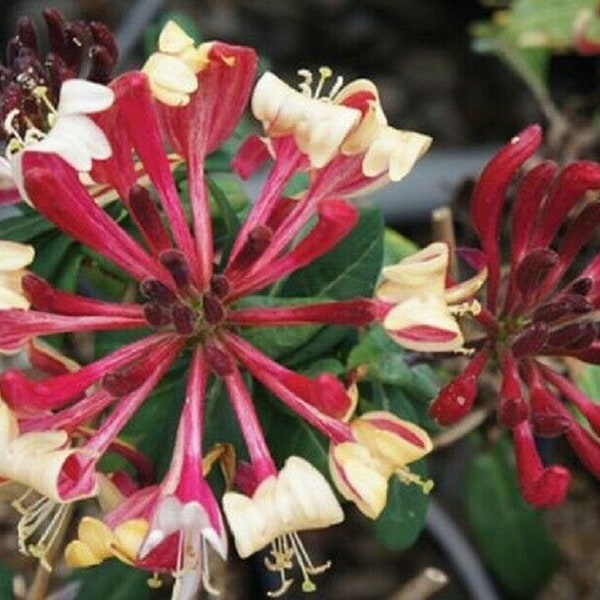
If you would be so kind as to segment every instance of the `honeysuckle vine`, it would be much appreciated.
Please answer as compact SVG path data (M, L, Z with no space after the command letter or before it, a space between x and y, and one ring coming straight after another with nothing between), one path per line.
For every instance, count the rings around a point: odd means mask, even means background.
M535 436L552 438L564 436L580 460L596 477L600 476L599 408L597 404L568 380L556 359L563 357L572 357L591 364L598 364L598 276L600 260L597 254L587 255L586 248L600 220L599 204L593 194L586 202L586 194L600 189L600 164L588 161L576 161L561 168L551 161L541 160L527 170L519 180L510 214L509 270L502 274L501 220L511 184L526 161L532 158L542 143L542 129L534 125L524 130L494 156L485 167L475 187L471 207L472 223L481 242L481 251L464 252L465 258L478 268L486 267L488 271L485 300L476 318L481 328L470 345L474 352L464 370L440 392L430 409L431 416L444 425L456 422L469 412L476 398L478 377L493 360L497 361L501 375L497 413L499 421L512 432L520 488L526 500L537 507L555 506L563 501L570 481L570 470L560 465L544 465L535 442Z
M410 339L412 349L461 349L462 341L452 304L467 302L481 282L448 295L443 291L444 251L432 294L416 286L409 299L394 290L379 296L250 307L242 301L307 266L337 246L357 226L359 211L345 197L403 178L429 146L430 137L388 126L374 84L364 79L344 86L337 80L325 96L331 73L323 68L313 94L307 72L298 92L267 72L255 84L256 56L252 49L218 42L197 44L171 21L161 32L157 49L141 70L124 73L106 85L69 78L59 87L57 108L46 100L46 82L35 82L34 91L48 108L47 131L17 130L13 123L29 123L25 106L16 107L4 124L12 138L6 167L30 204L65 234L112 263L137 284L129 302L109 301L60 290L32 272L20 274L19 302L0 309L0 350L11 353L30 346L36 338L59 333L139 330L137 338L74 370L50 370L50 377L34 378L19 370L6 370L0 377L4 454L19 460L0 462L0 476L29 486L55 507L100 494L106 481L98 464L108 451L116 451L145 473L143 456L122 444L117 437L175 363L186 372L187 388L169 468L159 483L141 484L121 476L110 478L116 500L104 520L85 519L67 550L69 565L89 566L113 556L151 572L174 574L173 598L191 598L202 581L210 588L208 547L227 557L226 521L242 557L268 548L267 567L280 574L279 596L293 584L288 572L295 561L300 567L303 590L314 590L313 576L328 567L311 563L297 532L327 527L343 520L342 508L327 479L303 457L288 456L279 467L267 444L245 371L330 442L330 472L339 493L372 519L384 510L390 477L429 488L408 466L432 450L426 431L384 410L354 416L358 393L343 380L326 371L312 378L281 365L245 338L247 329L319 325L343 325L358 328L380 323L400 343ZM273 162L266 182L227 252L215 242L204 159L232 135L251 97L252 110L263 125L265 138L251 137L242 147L233 164L245 176L267 159ZM223 513L201 466L208 450L203 445L207 388L216 379L225 389L247 449L248 461L238 461L233 485L222 497ZM96 185L113 192L134 226L134 236L96 202ZM423 302L433 307L420 321L416 314L407 321L393 316L405 302ZM173 162L183 162L190 203L182 199L172 172ZM285 197L285 185L298 174L306 175L306 188L292 198ZM384 275L397 284L402 263ZM34 522L23 504L24 520ZM32 545L42 557L46 546ZM8 263L20 270L26 262ZM34 460L36 472L26 468Z
M0 374L0 483L19 483L19 548L50 570L50 553L77 501L95 499L101 510L81 518L64 554L69 567L90 567L112 558L151 573L150 586L173 576L173 599L193 599L200 587L216 592L211 553L225 560L232 545L243 559L259 552L277 582L269 597L282 596L299 579L300 589L311 593L331 561L315 564L304 547L300 532L334 526L344 520L343 499L373 520L383 517L393 485L415 485L428 494L433 484L415 464L432 450L426 404L422 416L374 398L397 378L390 365L412 372L405 355L434 363L436 353L459 356L464 369L435 395L428 414L442 426L457 422L474 407L479 376L492 365L500 372L497 420L512 433L520 491L528 502L542 508L563 502L571 476L566 466L543 463L535 438L564 436L585 467L600 478L600 413L598 405L565 376L562 357L598 364L599 257L586 249L599 221L600 165L583 160L562 166L534 157L543 140L539 126L527 127L492 158L476 181L470 215L482 248L457 252L474 273L457 282L448 275L452 248L440 240L384 266L379 255L365 285L310 295L303 284L287 287L362 233L364 213L350 199L405 177L431 145L429 136L389 125L375 85L365 78L346 83L323 66L316 75L301 68L296 89L269 71L258 74L255 50L218 41L197 43L171 20L162 28L155 50L140 69L111 76L118 54L112 34L102 24L69 22L53 9L45 10L50 53L46 56L30 19L21 19L0 72L0 115L6 155L0 161L0 202L24 201L22 218L33 218L47 240L76 248L79 280L66 286L61 266L43 271L46 248L36 236L0 241L0 354L25 353L31 369L8 369ZM209 163L252 112L257 130L239 143L230 168L244 180L266 166L266 179L256 198L241 208L211 177ZM154 464L136 442L136 419L158 400L174 422L170 439L164 439L164 465ZM289 418L319 449L282 452L271 432ZM55 334L95 334L94 357L77 363ZM308 364L297 358L340 330L346 333ZM278 331L299 335L290 360L273 343ZM227 427L214 427L212 410L227 412ZM161 395L161 386L181 381L181 394ZM340 255L352 277L365 265ZM501 227L504 214L510 213L508 254ZM385 355L380 364L368 363L380 349ZM514 186L514 204L504 210Z

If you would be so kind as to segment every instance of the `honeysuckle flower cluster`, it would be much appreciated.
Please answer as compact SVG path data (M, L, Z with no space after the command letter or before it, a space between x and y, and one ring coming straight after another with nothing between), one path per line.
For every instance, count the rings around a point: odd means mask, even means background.
M531 126L523 131L493 157L482 172L474 190L471 207L472 222L481 242L481 252L464 253L471 263L488 270L485 304L477 316L480 332L470 344L474 352L465 369L442 390L430 409L431 415L442 424L454 423L468 413L476 398L477 378L493 358L498 362L502 380L499 392L498 420L512 432L520 488L525 499L537 507L555 506L564 500L570 479L568 468L558 465L544 465L536 446L535 437L564 437L580 460L596 477L600 477L600 407L566 378L557 358L572 357L595 365L599 358L597 311L600 297L599 255L586 256L586 247L600 220L599 204L593 191L600 190L600 164L579 160L561 168L546 159L529 168L519 180L510 214L510 268L505 274L501 270L500 224L509 188L523 164L534 156L543 139L539 126Z
M65 233L112 263L138 283L132 302L114 302L62 291L31 272L19 279L26 304L0 309L0 350L11 353L29 345L37 336L86 331L140 330L138 337L85 366L37 380L16 369L0 375L2 454L18 460L0 460L0 476L25 484L59 506L98 494L103 480L97 465L107 451L116 447L140 464L144 460L119 445L118 435L174 364L186 363L187 388L169 468L160 482L140 487L120 478L115 494L119 500L102 520L85 519L66 555L71 566L89 566L113 556L149 571L175 575L174 598L191 598L201 581L210 587L207 548L227 556L226 520L242 557L269 547L268 567L281 575L280 595L292 584L287 572L298 562L306 592L315 588L310 576L328 567L312 565L296 532L327 527L343 520L342 510L325 477L303 458L291 455L279 470L266 442L244 370L330 442L330 472L339 492L372 519L385 508L389 477L419 483L408 466L432 450L426 431L384 410L353 416L357 393L329 372L311 378L279 364L244 338L246 328L331 324L361 327L380 322L397 341L416 349L459 349L464 341L455 322L456 304L478 309L469 299L481 282L444 290L437 266L434 289L412 280L410 261L391 268L377 297L275 306L245 306L242 300L308 265L336 246L356 225L359 211L344 197L404 176L429 146L430 137L389 127L372 83L361 79L345 87L337 80L328 96L320 97L331 73L324 68L313 95L307 73L299 93L268 72L260 78L251 97L252 110L264 127L265 139L252 138L242 146L234 164L245 176L270 156L274 161L265 184L227 253L215 243L204 166L206 156L230 137L246 107L254 83L256 59L253 49L216 42L197 45L176 24L168 23L144 69L123 74L106 86L69 78L60 88L56 120L50 133L28 145L28 129L8 166L33 207ZM234 486L222 497L223 514L203 470L205 400L210 379L217 379L225 388L247 448L248 462L238 462ZM137 231L134 237L96 203L83 174L116 194ZM190 207L180 198L166 150L177 153L185 165ZM308 174L308 187L293 199L285 197L285 185L298 173ZM398 317L408 302L429 307L423 319ZM447 248L436 246L434 252L445 266ZM151 186L140 185L140 170L150 182ZM405 280L413 283L410 291L400 292Z
M57 152L82 173L91 170L91 159L106 159L110 151L99 129L85 115L105 110L112 102L111 92L99 84L107 83L118 57L118 52L114 37L105 25L99 22L86 23L66 20L58 10L48 7L42 12L48 31L49 52L44 53L41 48L41 42L29 17L20 17L16 34L9 42L6 54L6 65L0 64L0 137L6 140L6 158L0 159L0 203L26 199L19 171L18 161L22 148L35 144L39 151ZM75 79L84 73L87 81Z

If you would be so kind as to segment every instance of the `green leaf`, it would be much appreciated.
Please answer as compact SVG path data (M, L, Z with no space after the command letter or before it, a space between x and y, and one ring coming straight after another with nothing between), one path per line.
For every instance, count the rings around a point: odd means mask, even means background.
M0 598L4 598L8 599L13 597L13 579L14 575L11 570L4 565L0 564Z
M130 567L114 559L103 562L100 566L76 571L74 579L82 582L77 597L89 600L130 600L157 600L165 597L164 590L154 590L148 586L149 573Z
M72 244L74 243L72 239L65 236L56 231L54 231L36 240L36 254L32 267L36 274L49 281L54 282L54 278L58 276L60 271L64 266L67 254Z
M299 349L304 348L324 326L316 325L257 327L244 327L241 331L241 335L253 345L274 359L278 359ZM267 296L249 296L242 299L236 304L236 308L299 306L323 302L323 298L278 298Z
M324 436L283 406L279 400L265 391L264 393L255 395L257 408L268 445L277 463L282 467L286 458L293 455L303 457L324 474L328 478L328 443Z
M226 264L229 253L241 226L236 211L232 205L232 199L234 195L229 187L223 187L216 182L213 178L207 177L207 183L211 198L218 209L219 215L222 222L221 232L215 231L215 238L218 239L218 246L223 248L223 253L222 264ZM239 202L238 211L244 206L245 202Z
M349 235L330 252L302 270L291 275L282 287L280 295L292 297L304 296L323 297L340 300L354 298L360 296L371 296L382 266L383 248L383 218L378 207L361 208L359 222Z
M384 232L384 246L383 265L391 265L396 263L419 250L419 247L413 242L392 229L386 228Z
M467 515L479 548L485 560L501 582L518 598L532 598L553 573L559 562L558 551L549 537L541 514L527 504L520 494L516 477L511 445L507 438L502 438L491 451L475 456L467 471L465 505Z
M480 39L490 39L496 44L500 41L517 48L546 48L557 53L572 49L574 38L574 26L584 13L590 16L586 28L586 37L592 41L600 42L600 20L596 11L598 4L597 0L513 0L510 10L494 12L491 23L478 24L474 29L474 34Z
M125 440L133 443L138 450L144 454L154 463L158 475L165 473L169 465L176 432L179 422L182 404L185 396L186 378L184 359L176 365L164 377L123 429L122 435Z
M596 365L586 364L575 373L575 380L579 388L593 400L600 404L600 366Z
M373 524L374 532L378 540L390 550L399 551L412 546L419 536L424 527L428 502L428 497L419 486L414 484L408 485L402 482L396 477L392 477L390 481L387 504L381 515ZM424 460L411 464L411 471L423 478L427 477L426 464Z
M54 225L44 217L37 213L28 213L30 214L17 215L0 221L0 239L14 241L23 243L32 241L35 237L48 232L54 229Z
M425 365L410 367L406 361L407 354L392 340L385 333L381 327L371 327L350 353L348 359L348 369L360 366L366 367L368 378L375 381L400 387L405 393L417 399L430 400L437 394L438 386L433 371Z

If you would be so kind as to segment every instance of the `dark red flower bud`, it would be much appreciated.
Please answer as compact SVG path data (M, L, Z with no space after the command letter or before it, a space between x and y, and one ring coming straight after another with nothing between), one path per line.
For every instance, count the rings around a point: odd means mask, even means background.
M145 239L147 244L154 253L168 252L171 248L172 244L162 222L160 214L147 189L142 186L135 184L130 188L128 196L127 203L133 219ZM166 260L175 261L175 258L169 256Z
M156 304L165 305L171 305L178 301L177 295L168 287L157 279L147 278L141 282L140 287L141 293L149 300Z
M173 324L177 332L183 335L189 335L193 334L196 328L196 314L189 307L182 304L175 304L172 308L172 318Z
M203 305L205 320L211 325L216 325L222 322L225 317L225 310L217 295L211 292L208 292L203 295Z
M583 322L579 323L573 323L552 331L550 333L547 340L546 347L554 352L561 351L567 352L569 351L584 350L590 346L598 334L598 328L596 324L592 322Z
M533 318L534 321L541 321L550 322L575 314L585 314L591 311L593 307L589 301L584 296L573 293L568 293L555 300L546 303L540 306L534 311Z
M159 259L161 263L171 274L179 290L186 292L188 291L191 285L191 270L186 255L178 249L170 249L161 252Z
M530 384L530 398L532 410L532 415L531 419L535 434L541 437L550 438L556 437L563 434L569 426L570 422L565 410L556 397L547 389L540 384Z
M486 351L480 351L473 358L462 373L452 381L441 389L429 409L430 416L441 425L450 425L462 419L471 409L475 400L477 391L477 378L484 368L489 356Z
M107 51L112 61L113 66L117 62L119 54L115 36L105 24L97 21L92 21L89 25L90 32L95 45L102 47Z
M515 277L515 281L519 290L524 296L528 296L536 291L550 271L558 264L559 260L558 256L555 252L548 248L538 248L527 253L516 268Z
M171 323L172 319L170 307L152 302L148 302L143 306L144 316L149 325L156 327L164 326Z
M211 276L210 284L210 288L213 293L219 298L223 299L227 296L230 290L230 285L229 281L226 276L218 274Z
M273 234L272 230L268 227L263 225L258 225L250 231L246 240L240 251L229 268L231 270L241 270L249 267L263 254L271 242Z
M548 339L548 325L544 322L539 322L531 325L519 334L514 340L511 345L511 350L515 358L518 359L528 355L534 355L539 353Z
M232 356L212 343L207 343L205 347L205 351L208 364L214 373L222 377L226 377L234 372L235 366L235 362Z
M521 383L516 362L511 353L508 351L502 355L502 383L500 393L500 402L498 410L498 415L499 421L507 427L511 429L526 420L529 416L529 406L522 396L521 387Z
M126 395L138 388L147 380L149 373L154 367L151 361L140 361L130 366L111 373L107 373L102 380L102 385L104 389L112 395L117 397Z
M592 278L588 277L582 277L575 280L567 289L568 292L584 296L588 294L591 290L593 286L593 282Z
M36 55L38 51L37 36L33 22L29 16L21 16L17 22L17 34L23 45L31 49Z

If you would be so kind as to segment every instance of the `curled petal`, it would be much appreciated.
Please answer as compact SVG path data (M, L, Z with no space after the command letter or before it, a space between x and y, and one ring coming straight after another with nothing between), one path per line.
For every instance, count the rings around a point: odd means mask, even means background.
M291 456L277 477L269 477L260 483L251 498L236 492L226 492L223 498L224 511L234 537L237 551L242 558L249 556L266 546L280 536L302 530L324 528L343 521L343 512L329 485L323 476L311 465L302 458Z
M331 445L329 453L329 467L332 478L338 490L344 498L354 503L364 515L375 520L381 513L386 505L388 488L388 479L391 474L387 466L374 459L367 448L359 443L351 442L344 442L339 444Z
M412 423L401 419L388 412L382 411L371 411L352 421L351 429L355 439L369 449L372 455L381 461L390 463L395 468L402 467L421 458L432 450L432 443L428 435L423 429Z
M399 181L411 171L414 165L428 150L433 138L419 133L399 130L389 126L385 126L380 129L364 155L362 166L364 175L368 177L376 177L386 172L391 181Z
M16 417L4 402L0 401L0 476L24 485L57 502L92 496L97 493L97 483L94 477L78 482L74 488L65 485L64 475L69 469L70 461L77 456L78 450L70 447L68 434L63 431L43 431L20 434Z
M462 333L455 319L450 312L444 300L434 296L427 296L423 298L412 298L400 303L390 310L384 319L382 324L389 336L395 341L407 349L424 352L444 352L459 351L463 348L464 340Z
M266 134L271 137L278 137L293 134L300 151L307 154L313 166L319 168L328 163L339 151L340 147L362 117L358 110L344 106L327 103L317 99L308 97L290 87L268 71L260 78L255 87L252 98L252 110L256 118L262 122Z

